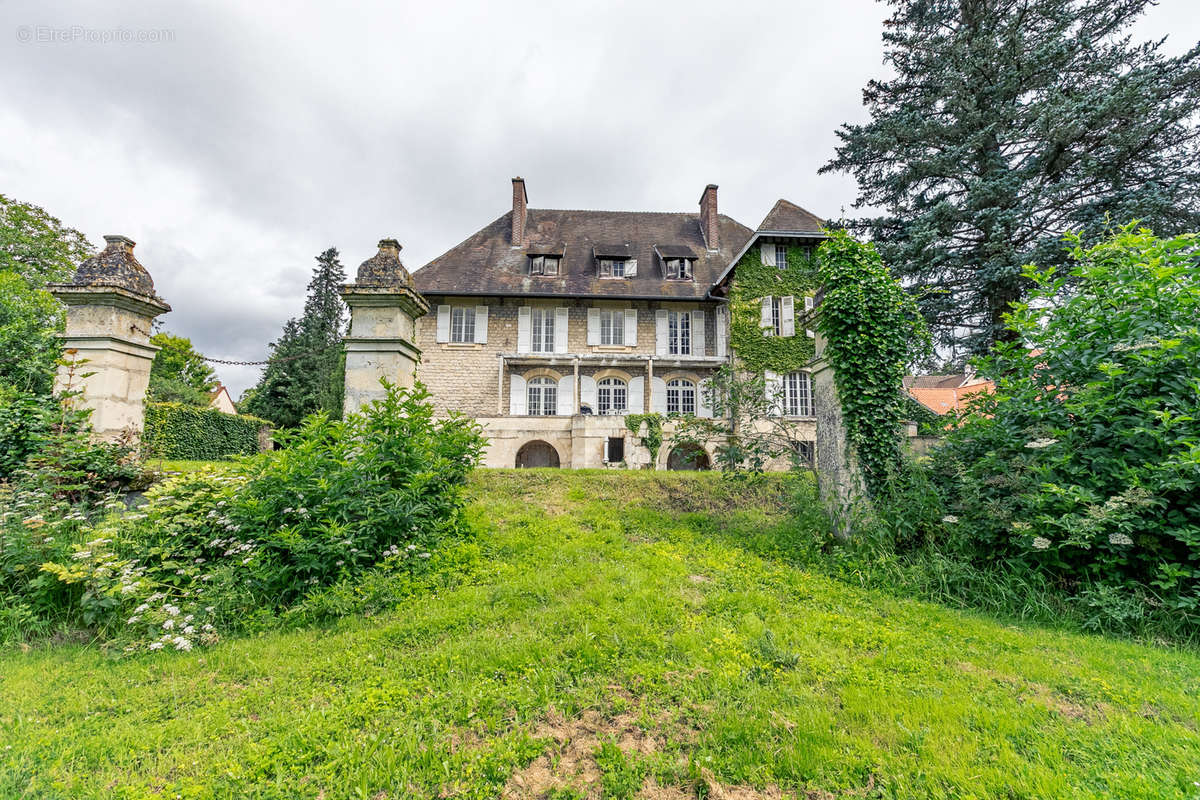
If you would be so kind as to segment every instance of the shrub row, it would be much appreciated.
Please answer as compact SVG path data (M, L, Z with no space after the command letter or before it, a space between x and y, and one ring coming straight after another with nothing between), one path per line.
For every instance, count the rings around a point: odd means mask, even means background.
M145 418L144 445L147 456L172 459L203 460L223 459L231 455L253 455L259 451L259 432L262 427L271 425L268 421L252 416L227 414L219 411L174 403L147 403Z

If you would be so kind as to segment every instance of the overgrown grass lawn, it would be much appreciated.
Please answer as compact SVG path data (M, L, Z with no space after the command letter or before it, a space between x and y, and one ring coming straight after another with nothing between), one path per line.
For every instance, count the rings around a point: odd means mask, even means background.
M476 475L471 509L483 558L471 577L375 618L346 620L332 629L306 629L227 641L210 650L114 658L93 647L58 645L0 655L0 797L108 798L707 797L892 797L917 798L1198 797L1200 791L1200 660L1196 654L1010 624L846 586L791 565L770 543L800 535L780 514L778 479L754 489L731 489L713 475L496 471Z

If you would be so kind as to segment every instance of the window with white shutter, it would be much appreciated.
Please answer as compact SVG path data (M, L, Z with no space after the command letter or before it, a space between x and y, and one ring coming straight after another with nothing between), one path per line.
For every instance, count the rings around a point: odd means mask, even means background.
M794 296L784 296L780 298L779 323L779 335L785 337L791 337L795 335L795 319Z
M532 308L529 313L530 319L530 351L536 353L553 353L555 349L555 309L549 308Z
M547 377L538 377L528 380L527 397L527 414L533 416L552 416L557 414L557 383L554 379Z
M669 311L667 322L667 355L690 355L692 351L692 314L688 311Z
M813 407L811 385L811 379L809 373L801 371L789 372L784 378L782 385L783 394L782 403L784 414L788 416L801 416L806 417L813 416Z

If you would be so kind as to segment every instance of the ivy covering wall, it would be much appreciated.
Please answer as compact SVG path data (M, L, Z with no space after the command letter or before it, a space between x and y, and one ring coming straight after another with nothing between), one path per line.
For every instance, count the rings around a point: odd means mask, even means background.
M232 455L251 455L259 452L259 430L271 423L257 417L227 414L219 411L174 403L148 403L146 407L143 443L148 456L161 458L191 460L212 460L225 458Z
M729 295L730 329L730 346L746 370L757 373L767 370L784 373L805 367L814 358L814 340L806 335L803 326L797 326L796 335L789 337L766 336L761 326L761 299L767 296L795 296L797 315L803 314L804 297L815 295L818 285L814 248L801 245L789 245L787 251L787 267L783 269L762 263L760 249L756 242L737 263Z

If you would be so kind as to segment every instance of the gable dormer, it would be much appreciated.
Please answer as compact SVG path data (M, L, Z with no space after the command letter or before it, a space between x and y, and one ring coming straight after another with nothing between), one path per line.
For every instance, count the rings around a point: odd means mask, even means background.
M604 279L623 279L637 276L637 262L633 248L628 244L610 244L608 245L598 245L593 248L597 277Z
M697 255L691 248L684 245L654 245L654 251L660 264L663 279L674 281L692 281L694 277L694 268Z

